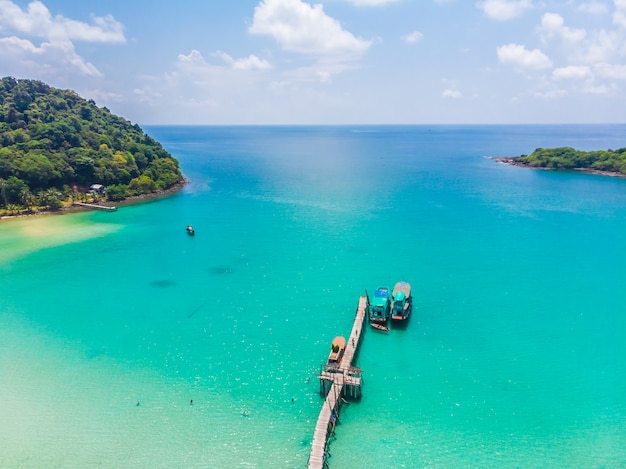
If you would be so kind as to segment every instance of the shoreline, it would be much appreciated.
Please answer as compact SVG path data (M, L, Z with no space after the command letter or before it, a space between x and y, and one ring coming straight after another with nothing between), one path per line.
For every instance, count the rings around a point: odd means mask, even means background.
M148 194L143 194L134 196L130 196L120 201L108 201L97 202L96 205L109 206L128 206L140 203L155 201L175 194L182 190L188 181L185 177L182 180L169 188ZM30 213L22 213L18 215L6 215L0 216L0 221L5 220L34 217L38 216L61 215L86 211L94 211L98 209L75 205L73 203L54 211L50 210L42 210Z
M489 156L488 158L502 164L507 164L513 166L537 170L562 171L573 171L603 176L618 178L626 178L626 174L616 172L597 170L589 168L579 168L563 169L531 166L519 161L519 157L501 157Z

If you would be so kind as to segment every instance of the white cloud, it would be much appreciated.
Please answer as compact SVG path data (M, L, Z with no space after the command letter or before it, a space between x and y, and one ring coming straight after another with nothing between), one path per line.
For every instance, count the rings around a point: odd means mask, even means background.
M189 55L179 54L178 59L179 62L186 63L194 64L205 65L206 63L203 57L200 52L196 50L192 50Z
M316 74L319 79L320 82L323 83L330 83L332 80L331 75L329 72L323 71L318 71Z
M623 28L626 28L626 0L614 0L615 8L613 19L614 23Z
M530 69L543 69L552 67L552 60L539 49L528 50L523 45L511 44L513 43L497 47L497 56L501 63L508 64Z
M542 91L535 91L531 93L534 97L545 99L556 99L561 98L568 95L568 91L561 89L552 89L554 90Z
M599 76L612 79L626 80L626 65L599 64L594 67L594 69Z
M47 39L51 41L76 40L88 42L117 43L122 43L126 41L123 31L123 26L110 15L102 17L92 16L92 24L66 18L61 15L53 16L45 5L37 0L29 3L27 9L23 10L10 0L0 0L0 29Z
M0 38L0 69L10 69L13 75L27 75L31 76L44 75L53 75L54 69L65 69L69 72L79 72L84 75L95 77L101 76L99 70L92 64L86 61L75 52L73 44L69 41L44 42L38 47L28 40L12 36L10 37Z
M246 71L255 70L262 70L271 68L271 63L252 54L247 57L236 59L233 58L228 54L221 51L217 51L212 55L219 58L227 64L229 69ZM182 54L178 54L178 61L181 66L188 67L195 67L198 69L211 69L215 70L220 67L208 64L200 52L196 50L192 50L188 55Z
M559 14L553 13L545 13L542 18L540 29L544 34L546 38L557 37L568 43L574 43L579 42L586 37L586 31L582 29L572 29L564 25L564 19Z
M420 42L423 38L423 34L418 31L414 31L410 33L404 36L403 35L403 40L407 43L415 43Z
M620 54L618 48L624 44L624 37L615 31L601 30L592 34L590 39L586 43L584 48L574 48L572 52L576 60L581 60L590 63L596 63L609 62L615 59L616 54Z
M586 83L584 87L583 91L588 94L609 94L611 91L611 87L608 86L603 84L598 85L591 83Z
M229 55L225 53L218 51L215 55L221 58L234 69L239 70L262 70L271 68L271 64L267 61L259 58L252 54L247 57L238 59L234 59Z
M587 2L583 3L577 7L577 10L584 13L600 15L600 14L604 14L608 12L607 6L603 3L596 1Z
M398 0L348 0L349 2L350 3L356 6L381 6L397 2Z
M572 66L568 66L554 69L552 73L553 78L558 80L563 79L577 79L588 78L591 74L591 69L587 66Z
M93 77L102 76L96 66L86 60L75 51L74 41L97 43L122 43L126 41L123 30L123 26L110 15L104 16L92 16L90 23L75 20L59 15L53 16L47 7L39 0L31 1L24 10L11 0L0 0L0 32L8 35L0 39L0 69L9 70L13 75L42 76L52 80L78 73ZM39 46L32 42L32 38L44 39ZM8 66L2 65L6 61Z
M476 4L477 7L482 10L489 17L499 21L503 21L511 19L521 15L526 9L532 8L532 2L529 0L485 0Z
M370 46L371 42L356 37L348 31L344 30L339 22L325 13L322 4L312 6L300 0L263 0L255 9L253 22L248 31L253 34L266 35L273 37L283 49L300 53L316 55L359 55L365 52Z
M459 91L455 89L445 89L442 93L442 97L447 98L449 98L458 99L463 97L463 94Z

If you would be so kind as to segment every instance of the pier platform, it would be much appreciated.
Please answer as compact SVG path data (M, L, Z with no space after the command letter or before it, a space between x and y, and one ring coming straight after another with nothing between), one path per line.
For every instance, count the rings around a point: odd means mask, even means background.
M345 394L355 398L360 397L362 380L360 368L354 367L352 363L357 353L363 334L363 327L367 313L369 301L367 296L360 296L358 305L351 333L346 345L339 367L330 368L326 366L320 373L320 392L327 395L317 420L308 463L309 469L321 469L327 467L328 445L330 436L334 434L335 426L339 419L341 403Z
M94 209L108 211L112 212L117 210L117 207L113 206L108 206L95 204L85 203L74 202L74 204L72 205L79 206Z

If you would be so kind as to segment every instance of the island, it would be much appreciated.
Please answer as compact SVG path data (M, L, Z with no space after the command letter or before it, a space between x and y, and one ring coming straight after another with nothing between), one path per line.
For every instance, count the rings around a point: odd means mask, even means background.
M572 170L617 177L626 177L626 147L615 150L580 151L570 147L549 148L551 149L537 148L532 154L515 157L494 157L493 159L499 162L524 167L539 169Z
M57 89L40 81L5 77L0 80L0 215L15 215L57 210L75 203L117 201L133 197L142 197L174 190L185 184L178 161L136 124L113 114L105 107L98 107L93 100L86 100L73 91Z

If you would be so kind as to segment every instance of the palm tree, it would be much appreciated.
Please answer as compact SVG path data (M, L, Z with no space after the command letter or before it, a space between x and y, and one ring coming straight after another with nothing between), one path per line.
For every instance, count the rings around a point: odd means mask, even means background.
M7 200L5 185L5 180L2 178L0 178L0 195L2 198L2 205L7 206L8 203Z
M39 205L45 207L48 205L49 191L41 191L38 195L38 197Z
M35 197L32 193L28 188L24 188L26 189L21 190L19 195L20 201L21 204L26 208L28 212L32 212L33 207L35 202Z
M15 215L20 213L21 209L21 208L19 205L15 204L7 204L6 207L10 215Z

